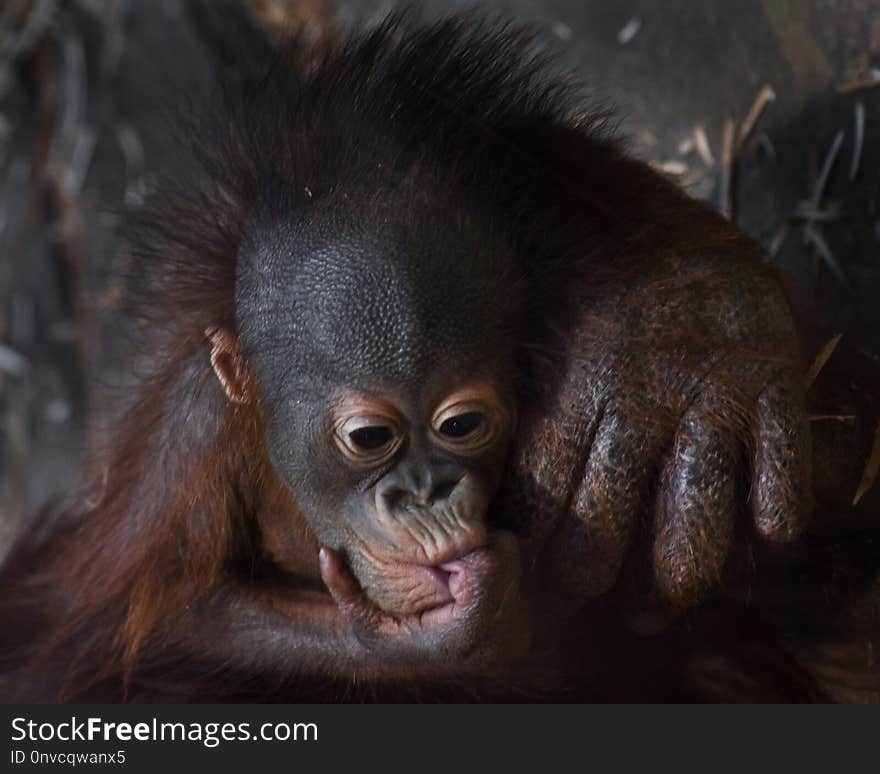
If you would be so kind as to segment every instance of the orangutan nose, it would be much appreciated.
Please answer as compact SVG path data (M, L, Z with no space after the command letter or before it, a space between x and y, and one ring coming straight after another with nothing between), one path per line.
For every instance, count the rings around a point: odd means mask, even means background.
M380 483L377 489L377 506L392 513L401 508L420 507L431 507L442 504L451 498L467 474L457 465L437 463L428 463L421 465L402 465Z
M485 544L487 537L488 490L478 477L458 466L434 463L430 468L401 465L376 485L373 516L366 528L374 531L388 547L385 558L392 561L434 566L461 556Z

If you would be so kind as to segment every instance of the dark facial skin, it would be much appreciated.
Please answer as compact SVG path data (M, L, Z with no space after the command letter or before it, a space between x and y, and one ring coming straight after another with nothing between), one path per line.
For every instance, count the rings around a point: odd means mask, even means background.
M322 572L341 607L355 612L357 594L365 594L374 610L396 621L412 618L429 630L431 646L438 656L436 633L464 628L461 643L468 641L486 616L462 610L476 598L475 589L512 588L519 574L513 537L489 536L488 506L500 483L516 421L516 392L511 344L515 287L499 260L505 254L483 225L451 215L442 222L435 216L410 223L390 223L373 234L338 223L280 224L260 229L260 240L243 247L237 297L241 345L262 401L269 457L323 547ZM228 388L235 381L218 373Z

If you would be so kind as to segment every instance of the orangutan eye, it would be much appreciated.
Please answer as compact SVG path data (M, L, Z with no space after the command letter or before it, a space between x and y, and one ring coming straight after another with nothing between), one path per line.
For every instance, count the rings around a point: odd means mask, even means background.
M482 424L484 420L484 415L478 411L469 411L444 420L438 429L439 434L451 439L460 439L465 437L476 431Z
M364 427L354 430L349 433L349 437L353 445L363 450L370 451L379 449L392 441L394 437L394 431L390 428L386 426L374 426L370 427Z
M432 420L432 428L438 442L451 451L470 454L479 452L496 440L503 425L502 415L495 394L486 390L467 389L452 395L450 399L439 407Z
M341 452L349 461L361 466L371 466L380 464L391 458L403 441L403 436L396 419L388 414L366 413L354 413L339 417L334 426L333 431L334 441Z

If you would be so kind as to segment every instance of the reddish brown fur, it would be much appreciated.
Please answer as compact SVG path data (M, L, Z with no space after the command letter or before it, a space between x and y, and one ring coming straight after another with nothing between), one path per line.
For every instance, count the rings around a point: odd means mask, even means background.
M648 644L650 665L638 666L644 653L620 623L633 599L604 597L637 547L657 562L648 573L673 605L689 608L721 580L732 536L701 523L687 530L671 507L656 535L644 522L620 523L613 507L595 509L606 521L587 536L584 502L595 488L585 473L601 416L612 408L645 432L645 466L670 460L682 437L676 428L689 410L711 420L745 454L754 460L757 399L778 374L798 369L799 353L789 349L788 312L769 291L777 286L751 241L642 165L625 160L596 126L574 128L557 103L559 86L535 91L530 69L511 89L512 118L501 140L482 126L467 126L476 147L449 162L448 175L455 181L477 164L492 186L495 164L516 183L503 201L530 279L529 338L523 343L522 428L508 481L497 503L497 521L516 528L523 542L532 594L547 617L551 644L534 662L536 674L571 667L564 681L596 676L590 659L603 648L622 684L603 687L610 697L630 696L649 673L659 695L693 697L674 677L686 673L689 648L703 648L698 621ZM163 670L163 658L199 667L202 652L177 651L176 626L233 573L258 586L267 567L296 576L308 588L316 587L316 542L266 457L258 399L252 404L229 403L211 369L208 329L235 330L235 262L247 222L261 195L305 162L307 129L276 159L265 149L286 130L283 105L295 98L271 79L285 79L284 62L269 80L268 96L247 100L206 156L206 182L163 193L164 200L144 216L146 240L134 242L138 332L154 373L139 384L135 403L118 425L108 448L94 463L95 479L58 511L49 538L30 534L3 573L15 587L0 604L0 620L17 647L13 668L26 659L32 670L15 678L26 695L53 696L60 682L77 698L107 680L109 697L119 698L119 682L149 682L150 668L160 668L158 696L173 694L174 669ZM776 336L755 342L752 331L719 331L708 325L735 303L748 296ZM628 380L621 400L598 394L596 411L585 411L588 379L603 366ZM653 515L657 487L633 488L620 476L609 488ZM819 695L812 681L788 663L793 678L775 694L791 698ZM363 67L379 55L370 49L352 64L331 58L329 79L347 83L347 68ZM775 663L786 658L758 625L750 645ZM259 693L286 696L288 675L273 675ZM469 114L491 97L491 89L453 106ZM787 538L799 525L768 520L766 532ZM810 450L800 449L796 479L804 481ZM794 406L802 398L796 386L783 381ZM569 627L586 636L559 646ZM492 38L479 30L468 43L477 47ZM283 189L279 206L304 194ZM507 115L502 104L485 108L490 116ZM323 158L313 162L318 172L337 163ZM344 697L356 676L342 676ZM260 99L282 103L274 113ZM481 142L492 152L480 163ZM433 107L433 95L416 95ZM522 39L503 38L506 48Z

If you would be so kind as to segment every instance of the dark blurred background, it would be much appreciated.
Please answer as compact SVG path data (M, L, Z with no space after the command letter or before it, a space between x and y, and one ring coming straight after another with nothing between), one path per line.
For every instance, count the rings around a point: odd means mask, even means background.
M157 179L186 165L174 127L213 92L219 80L269 60L276 37L292 29L318 50L340 33L375 24L399 4L371 0L0 0L0 552L24 518L42 503L75 484L88 447L99 438L126 399L126 381L138 343L120 334L121 286L126 267L121 237L127 213L137 209ZM880 1L871 0L495 0L480 7L535 28L538 46L559 54L559 66L582 80L594 106L612 107L634 153L665 171L695 196L709 199L764 245L771 260L788 272L804 318L819 340L841 333L868 358L880 356ZM427 19L475 4L428 0L413 12Z

